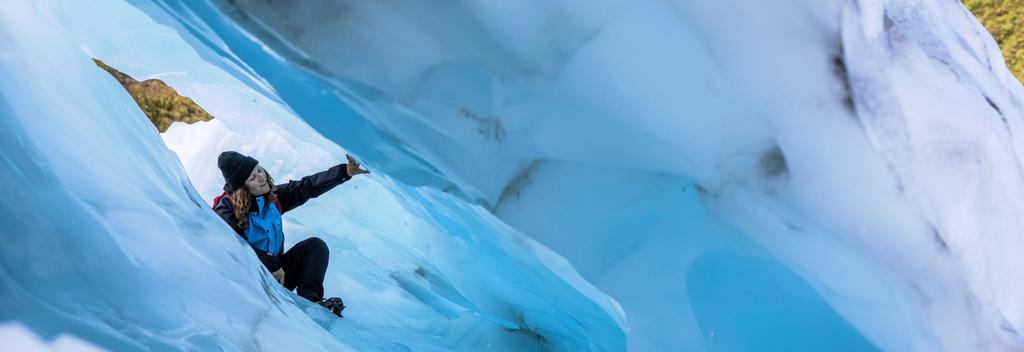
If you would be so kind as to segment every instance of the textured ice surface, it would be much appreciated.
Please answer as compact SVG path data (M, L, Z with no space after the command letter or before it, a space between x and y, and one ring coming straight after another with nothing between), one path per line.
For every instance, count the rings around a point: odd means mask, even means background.
M156 22L169 19L159 7L112 1L8 1L0 17L0 180L11 189L1 203L3 248L0 252L0 321L16 321L46 341L67 334L111 350L377 350L388 351L471 350L620 350L625 348L625 317L615 302L582 279L561 257L500 221L485 209L439 190L398 184L382 173L359 177L285 216L288 246L313 234L326 240L332 249L326 293L342 296L350 307L342 321L282 288L271 279L249 249L208 207L222 184L214 159L221 150L234 149L257 156L278 180L300 177L344 161L344 151L297 119L273 92L235 63L220 62L216 53L187 44L196 39ZM160 78L217 116L212 122L173 126L163 139L117 82L91 62L97 57L139 79Z
M46 341L68 334L108 349L348 350L826 350L1024 350L1024 286L1020 282L1024 199L1021 133L1024 87L1008 72L991 38L959 2L886 0L824 1L556 1L408 3L399 2L137 1L8 1L0 15L0 179L9 189L1 204L0 321L15 321ZM352 305L341 322L278 287L207 205L221 187L213 157L226 148L256 155L280 181L320 170L353 153L373 171L285 216L288 245L315 234L333 248L326 289ZM91 64L92 55L137 78L161 78L219 118L207 123L171 126L163 141L113 79Z
M0 71L1 159L0 177L9 194L0 204L3 215L2 296L2 320L15 320L46 340L68 333L107 349L210 349L220 346L242 350L316 347L347 350L344 344L320 328L301 310L306 304L280 289L258 268L259 263L236 237L224 236L223 225L190 184L175 155L163 145L155 129L120 86L96 66L41 4L11 1L0 14Z
M400 182L446 189L487 208L514 227L562 253L589 280L621 302L630 319L629 347L638 350L742 349L757 346L818 350L879 348L889 350L1015 350L1023 348L1020 272L1024 205L1021 134L1024 90L1006 69L992 39L959 2L883 0L835 1L556 1L408 3L402 2L161 1L194 34L226 56L246 63L311 126ZM820 331L834 332L837 337L815 340Z

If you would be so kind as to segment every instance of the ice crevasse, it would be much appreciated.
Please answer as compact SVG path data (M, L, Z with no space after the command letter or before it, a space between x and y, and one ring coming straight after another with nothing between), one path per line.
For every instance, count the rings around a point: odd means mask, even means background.
M2 54L3 178L12 195L4 202L2 316L13 347L71 349L81 345L111 350L310 350L408 351L505 349L612 350L625 348L625 316L615 301L582 279L561 257L498 220L486 210L436 189L401 185L382 173L358 178L294 211L286 217L287 246L313 235L324 239L332 250L326 293L343 296L349 308L343 320L281 288L237 236L209 208L222 183L214 159L221 150L233 149L254 155L280 180L295 179L344 161L344 150L305 125L265 87L251 86L252 78L239 74L235 67L208 63L210 52L195 51L178 31L156 21L171 18L152 3L112 1L79 2L6 2L0 25ZM95 56L139 79L160 78L218 117L206 124L174 126L162 137L117 82L91 61Z
M301 345L322 349L695 350L1023 350L1024 288L1016 278L1022 241L1021 132L1024 88L1008 71L991 36L959 2L937 1L562 1L395 3L158 0L96 3L11 1L0 22L3 179L15 194L1 203L4 219L2 316L46 337L66 332L107 348L277 349ZM375 173L342 187L286 221L289 243L316 233L333 248L327 288L351 296L353 315L337 323L277 287L205 205L219 187L212 155L229 147L257 155L279 179L297 178L353 153ZM118 85L91 65L90 55L139 77L161 77L219 117L208 123L174 126L160 140Z

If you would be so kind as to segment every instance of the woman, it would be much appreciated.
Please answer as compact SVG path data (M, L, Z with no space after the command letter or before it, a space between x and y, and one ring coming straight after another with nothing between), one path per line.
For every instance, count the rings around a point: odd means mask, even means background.
M341 164L298 180L275 186L273 180L254 158L232 151L220 153L218 164L226 182L223 194L215 198L213 209L241 236L249 243L262 263L284 287L313 302L321 304L340 317L344 306L340 298L323 299L323 284L330 252L324 242L315 236L300 242L285 252L281 215L349 180L352 176L369 173L347 154L348 164Z

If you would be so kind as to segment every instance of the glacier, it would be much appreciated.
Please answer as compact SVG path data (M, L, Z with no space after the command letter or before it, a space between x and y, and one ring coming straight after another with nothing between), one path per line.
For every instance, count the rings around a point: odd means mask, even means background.
M1024 287L1018 280L1022 201L1021 137L1024 87L1009 73L992 38L959 2L927 0L725 1L297 2L198 0L7 1L0 16L1 178L15 193L4 202L0 322L21 323L11 334L48 339L69 335L110 350L620 350L651 351L705 350L1022 350ZM374 173L346 184L285 217L288 246L315 234L333 249L325 288L350 303L344 320L337 320L277 286L208 206L221 184L213 157L227 148L255 155L277 179L299 178L355 155ZM160 136L118 85L91 63L93 56L137 78L161 78L218 118L206 123L175 125Z
M484 209L434 189L397 184L384 175L355 180L293 213L286 223L290 244L315 234L325 239L333 250L326 291L344 297L350 307L342 321L278 286L239 240L211 213L209 204L221 184L210 158L228 147L261 156L267 168L283 178L296 178L344 160L344 150L320 137L265 91L252 88L234 75L202 59L174 30L159 24L132 4L120 1L89 2L12 2L2 19L4 126L3 179L19 191L3 203L6 245L3 256L3 321L16 321L46 340L69 334L108 350L478 350L492 345L512 350L618 350L624 348L624 314L614 301L578 276L562 258L501 222ZM163 79L219 117L206 125L174 126L163 139L117 83L92 63L91 57L101 57L136 77Z

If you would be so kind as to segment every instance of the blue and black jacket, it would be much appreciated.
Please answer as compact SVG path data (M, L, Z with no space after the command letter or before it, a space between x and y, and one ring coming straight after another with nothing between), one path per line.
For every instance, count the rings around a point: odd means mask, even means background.
M277 202L268 205L268 196L253 197L250 201L250 208L248 212L248 226L244 229L238 227L238 219L234 214L234 208L230 199L231 188L227 183L224 187L225 193L215 199L213 207L214 211L234 229L236 233L248 242L264 265L272 272L282 268L278 258L283 253L284 237L282 229L282 219L281 215L351 179L347 172L347 164L341 164L318 173L304 177L297 181L276 185Z

